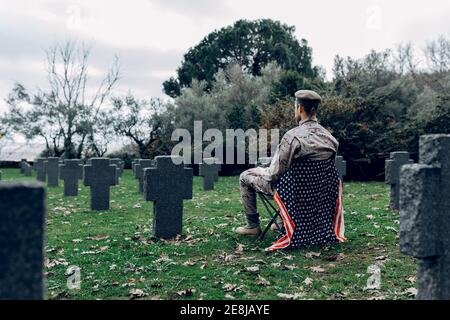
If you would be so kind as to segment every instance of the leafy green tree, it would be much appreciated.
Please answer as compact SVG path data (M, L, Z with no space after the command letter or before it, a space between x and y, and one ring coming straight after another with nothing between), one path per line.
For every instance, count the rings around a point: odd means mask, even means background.
M196 46L192 48L185 54L182 64L177 70L178 78L172 78L163 83L165 93L172 97L180 96L182 88L189 87L194 79L206 82L205 90L211 89L215 75L220 69L224 69L230 64L234 63L240 65L244 71L254 76L260 75L264 67L271 62L276 62L285 70L292 70L307 78L315 78L318 74L318 69L312 66L312 50L308 45L307 41L303 39L299 42L294 35L295 27L268 19L254 21L242 20L235 22L233 26L229 26L213 32L208 35Z
M112 98L113 108L111 112L112 125L117 136L127 137L137 148L140 158L149 158L157 155L169 153L171 144L170 138L173 130L173 121L172 106L165 104L161 99L153 98L148 101L136 99L132 94L125 97L116 97Z

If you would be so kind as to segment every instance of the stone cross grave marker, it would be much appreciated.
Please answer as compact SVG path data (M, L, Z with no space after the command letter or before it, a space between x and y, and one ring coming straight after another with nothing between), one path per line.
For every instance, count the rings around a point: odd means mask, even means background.
M418 299L431 300L431 299L450 300L450 196L450 135L425 135L420 138L419 152L420 156L419 164L409 164L402 167L400 174L400 246L402 253L415 257L418 263L417 278Z
M45 188L41 183L33 182L0 183L0 296L0 300L35 300L44 298L44 250L45 206Z
M47 175L47 186L50 187L58 187L59 185L59 158L55 157L48 157L44 163L45 171Z
M403 165L408 164L412 164L413 161L409 159L410 157L409 152L392 152L389 159L385 161L385 179L386 183L390 185L390 208L393 210L399 210L399 203L400 181L400 170Z
M154 167L155 165L155 160L151 159L141 159L138 164L137 164L135 169L136 171L136 175L138 179L139 183L138 184L138 188L139 192L143 193L144 191L144 170L147 168Z
M192 190L193 172L192 168L185 168L182 162L182 158L173 156L160 156L156 158L156 167L149 168L145 169L144 176L145 180L144 189L144 196L146 201L153 201L153 233L156 238L172 238L182 233L183 200L188 199L192 199Z
M95 210L99 211L104 210L109 210L110 206L110 187L115 185L116 177L116 166L110 164L110 159L106 158L91 158L91 164L85 165L83 175L84 185L90 187L91 195L91 210Z
M116 180L115 184L118 185L119 185L119 178L120 178L122 174L121 167L121 159L115 158L111 159L110 160L111 165L116 165Z
M341 156L337 156L335 161L336 169L337 169L340 180L343 181L343 177L346 176L347 172L347 164L343 157Z
M31 177L32 175L32 167L29 163L25 162L22 164L23 168L23 172L24 176Z
M80 160L74 159L76 160L65 160L65 162L62 166L60 163L60 179L64 181L64 196L78 196L78 183L83 177L83 167Z
M124 161L122 159L118 158L115 158L111 159L111 164L115 164L119 169L120 173L120 176L122 176L124 169Z
M37 174L37 180L41 182L45 182L46 180L45 164L46 158L37 158L34 163L34 165L33 167Z
M27 161L27 159L21 159L21 161L19 163L20 173L23 174L24 172L24 163L28 162Z
M205 158L202 163L199 164L199 175L203 177L203 187L204 191L209 191L214 189L214 183L218 181L218 178L220 169L220 165L217 158Z
M139 164L139 161L144 159L137 159L133 161L132 166L133 174L136 179L138 178L137 175L136 169Z

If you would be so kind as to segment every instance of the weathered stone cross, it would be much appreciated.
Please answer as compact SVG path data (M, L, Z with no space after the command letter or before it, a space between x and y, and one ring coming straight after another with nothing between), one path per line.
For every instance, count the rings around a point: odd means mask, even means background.
M48 187L58 187L59 185L59 158L55 157L50 157L49 159L48 157L44 163L45 171L47 175L47 183Z
M140 159L138 164L137 164L135 168L136 172L136 176L139 182L138 187L139 192L144 192L144 170L147 168L154 167L155 165L155 160L151 159Z
M37 158L34 163L34 169L37 173L37 180L41 182L45 182L46 180L45 166L44 163L46 159L47 158Z
M121 165L121 159L117 158L112 158L114 159L110 159L110 164L112 165L116 165L116 179L115 184L118 185L119 185L119 178L120 178L122 174Z
M0 296L0 300L35 300L44 298L44 241L45 219L45 188L41 183L31 182L24 183L0 183Z
M25 162L23 164L22 162L23 173L25 176L30 177L32 176L32 167L29 163Z
M399 210L399 203L400 181L400 170L403 165L407 164L411 164L414 162L408 158L410 158L409 152L392 152L389 159L385 161L385 179L386 183L390 185L390 208L393 210Z
M20 172L22 175L24 172L24 163L28 162L26 161L28 160L24 158L22 159L21 160L19 164Z
M156 238L172 238L180 234L182 230L183 199L192 199L192 190L193 170L190 168L185 168L183 164L174 164L177 163L182 163L182 158L173 156L160 156L156 158L156 167L145 169L144 176L145 181L144 188L145 201L154 201L153 210L153 233Z
M450 135L426 135L421 137L419 150L420 158L419 164L412 164L403 166L400 175L400 246L402 252L418 259L417 284L418 293L417 298L428 300L433 299L450 300L450 294L450 152Z
M133 159L132 166L133 175L137 180L137 176L136 169L139 164L139 161L144 159L135 159L134 161Z
M64 181L64 196L78 196L78 180L81 180L83 177L83 167L80 160L65 160L65 162L63 165L59 165L60 167L60 179Z
M91 209L99 211L102 210L109 210L110 206L110 187L115 185L116 177L116 166L110 164L110 159L106 158L91 158L91 165L84 165L84 185L90 187L91 191Z
M203 177L203 185L204 191L209 191L214 189L214 183L218 181L219 173L220 169L220 165L217 158L205 158L201 164L200 162L199 169L199 175Z

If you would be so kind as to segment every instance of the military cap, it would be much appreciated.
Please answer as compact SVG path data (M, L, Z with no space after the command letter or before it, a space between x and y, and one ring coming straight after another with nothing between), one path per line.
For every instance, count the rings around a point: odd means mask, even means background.
M321 96L317 93L311 90L300 90L295 93L295 97L300 100L304 100L317 101L321 102L322 100Z

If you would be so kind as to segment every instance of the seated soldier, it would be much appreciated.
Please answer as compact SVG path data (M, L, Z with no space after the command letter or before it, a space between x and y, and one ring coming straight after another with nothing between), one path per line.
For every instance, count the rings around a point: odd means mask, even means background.
M284 135L268 168L257 167L243 172L240 177L240 190L248 225L234 229L237 234L249 236L258 236L261 232L256 203L256 192L272 196L278 207L283 223L283 234L274 245L266 250L270 251L287 248L291 249L310 246L325 245L333 242L345 240L341 200L342 188L335 165L335 158L339 144L332 134L318 123L317 112L322 98L315 92L308 90L296 91L295 118L299 125Z

